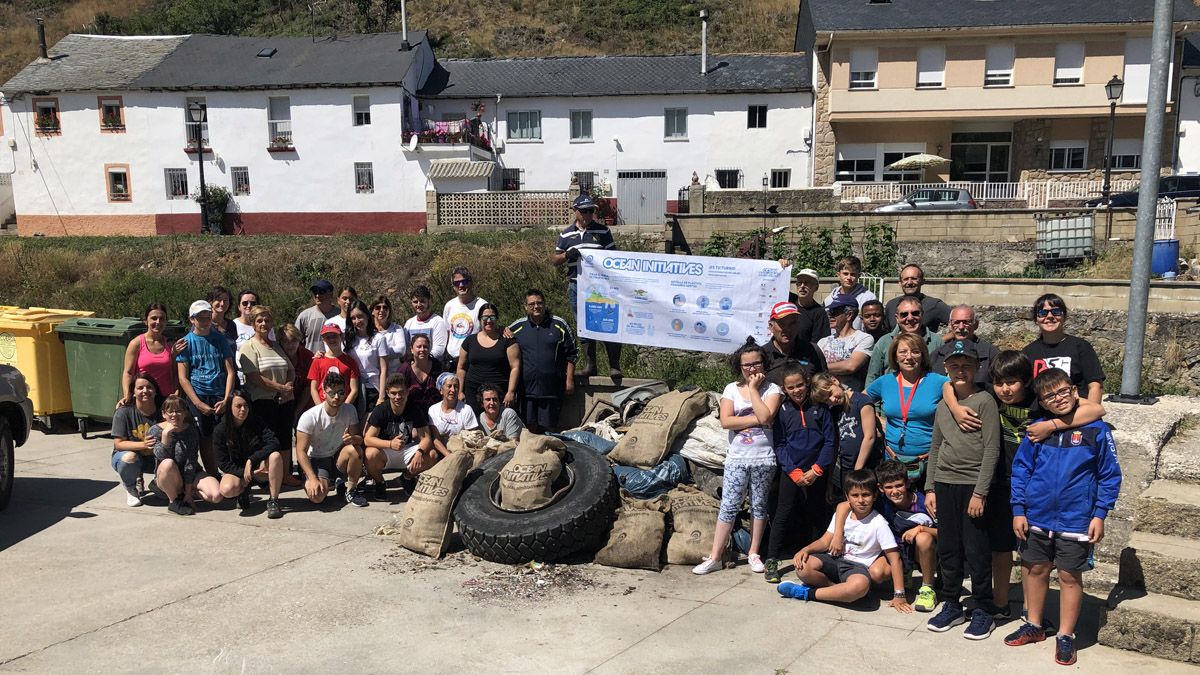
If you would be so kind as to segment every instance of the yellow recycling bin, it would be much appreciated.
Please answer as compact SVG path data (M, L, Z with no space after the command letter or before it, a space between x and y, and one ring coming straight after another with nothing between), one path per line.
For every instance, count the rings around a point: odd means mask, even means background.
M26 379L35 414L48 427L50 415L72 411L72 406L64 346L53 327L71 318L94 316L94 312L37 308L22 309L0 308L0 325L0 363L11 365L19 369Z

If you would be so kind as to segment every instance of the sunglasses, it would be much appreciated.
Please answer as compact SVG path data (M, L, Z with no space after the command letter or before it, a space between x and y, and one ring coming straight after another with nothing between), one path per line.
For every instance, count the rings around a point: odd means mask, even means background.
M390 311L389 307L385 305L377 305L372 308L373 311Z
M470 279L462 279L464 280L453 281L452 284L455 287L459 287L459 288L468 286L471 282Z
M921 311L917 311L903 312L898 312L899 318L908 318L910 317L915 318L919 318L923 315Z
M244 307L250 307L257 306L259 303L256 301L242 301L241 300L240 305Z
M480 317L480 321L485 323L488 322L496 322L498 319L498 317L489 315L490 316L484 316Z
M1049 309L1038 309L1036 315L1039 318L1044 318L1048 316L1061 317L1065 316L1065 309L1056 307Z
M595 208L582 208L580 209L576 209L578 212L586 214L590 214L595 212Z
M833 317L841 316L850 312L852 308L848 307L840 307L828 311L828 316Z

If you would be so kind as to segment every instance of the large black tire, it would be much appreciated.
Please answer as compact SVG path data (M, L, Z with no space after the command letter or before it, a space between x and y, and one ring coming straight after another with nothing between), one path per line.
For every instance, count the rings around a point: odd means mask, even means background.
M0 510L4 509L9 502L12 492L15 470L15 445L11 428L7 419L0 415Z
M493 503L491 492L501 470L512 457L513 451L505 452L484 462L477 477L462 493L454 511L454 517L466 547L474 554L486 560L509 565L535 561L546 562L561 559L584 550L598 548L614 520L620 497L617 481L606 459L595 451L574 441L566 441L568 448L563 460L564 470L569 466L576 482L567 493L546 507L533 511L521 513L504 511Z

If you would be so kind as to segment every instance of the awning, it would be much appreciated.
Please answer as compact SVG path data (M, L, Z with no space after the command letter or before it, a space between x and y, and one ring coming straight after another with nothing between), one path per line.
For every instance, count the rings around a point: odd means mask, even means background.
M480 161L449 159L435 159L430 162L429 179L464 178L483 178L490 177L496 164L491 161Z

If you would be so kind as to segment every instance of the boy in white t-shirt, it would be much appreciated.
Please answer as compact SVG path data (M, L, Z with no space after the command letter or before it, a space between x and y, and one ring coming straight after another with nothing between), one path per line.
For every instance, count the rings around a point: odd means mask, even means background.
M412 290L410 297L410 302L414 315L405 322L404 327L409 343L417 334L427 334L430 339L430 355L434 361L441 362L445 355L449 334L449 328L445 319L433 311L431 291L424 285L419 285ZM390 369L389 372L399 372Z
M900 612L908 613L914 610L907 602L903 576L903 567L895 539L885 519L873 509L878 483L873 471L863 469L847 472L843 478L845 492L851 511L844 530L845 551L839 558L829 553L836 522L831 522L825 534L796 554L794 562L801 583L783 582L777 587L781 595L795 599L850 603L865 597L873 583L883 583L890 573L894 590L893 598L889 604Z
M367 506L367 499L359 488L363 465L363 442L357 413L353 405L345 405L346 379L334 368L326 374L322 384L325 399L322 403L307 410L298 420L296 434L296 456L305 480L304 487L307 498L313 503L323 503L331 484L336 484L339 495L343 492L347 503L362 507Z
M480 331L479 314L480 309L487 301L475 295L473 289L473 282L468 268L460 266L453 269L451 279L456 296L446 303L443 310L443 318L448 325L450 331L446 351L446 359L457 361L464 339Z

